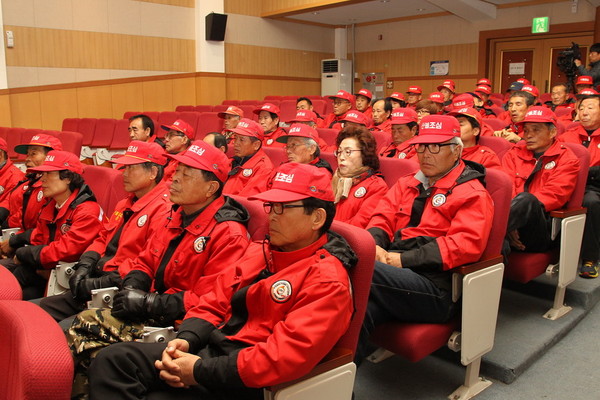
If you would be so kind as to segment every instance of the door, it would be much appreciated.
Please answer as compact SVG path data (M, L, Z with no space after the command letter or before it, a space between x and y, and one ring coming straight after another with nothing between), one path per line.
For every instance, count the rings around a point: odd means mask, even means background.
M512 51L502 51L501 76L500 87L506 90L512 82L514 82L520 78L525 78L531 81L532 79L532 70L534 50L522 50Z

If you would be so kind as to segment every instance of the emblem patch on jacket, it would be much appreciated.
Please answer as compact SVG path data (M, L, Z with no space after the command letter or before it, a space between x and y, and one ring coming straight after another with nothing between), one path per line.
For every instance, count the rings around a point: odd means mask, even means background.
M71 226L71 225L64 223L66 224L61 225L60 230L62 234L65 234L70 230Z
M446 196L443 194L436 194L432 199L432 204L435 208L436 207L443 205L446 201Z
M43 192L41 191L39 191L37 195L37 201L40 202L41 202L41 201L43 197Z
M361 198L365 196L367 192L366 188L361 186L355 191L354 196L357 198Z
M292 293L292 287L290 283L286 280L279 280L274 283L271 287L271 296L274 301L278 303L283 303L288 300Z
M143 215L138 218L137 223L138 227L143 227L147 221L148 217L147 215Z
M242 174L244 177L248 177L252 175L253 171L252 169L244 169L242 173Z
M194 240L194 249L197 253L201 253L204 251L207 239L206 237L201 236Z
M556 162L554 161L550 161L549 163L545 164L544 168L547 169L547 170L552 169L556 166Z
M273 139L268 139L266 143L268 144L266 145L271 145L273 143Z

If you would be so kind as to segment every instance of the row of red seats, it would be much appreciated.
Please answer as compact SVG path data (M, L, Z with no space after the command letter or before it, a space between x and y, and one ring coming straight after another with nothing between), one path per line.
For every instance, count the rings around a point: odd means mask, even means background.
M81 151L82 141L82 136L80 132L67 130L60 131L36 129L0 127L0 137L6 140L8 145L8 154L10 159L17 161L22 161L25 159L25 155L14 153L14 147L20 144L29 142L32 137L38 134L46 134L54 136L60 139L63 145L63 150L79 155Z

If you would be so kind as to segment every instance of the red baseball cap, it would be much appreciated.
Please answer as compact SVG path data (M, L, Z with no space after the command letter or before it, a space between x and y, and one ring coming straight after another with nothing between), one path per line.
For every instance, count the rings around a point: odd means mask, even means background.
M195 139L194 138L194 131L190 124L189 124L185 121L181 119L177 119L172 125L161 125L161 129L168 131L173 130L182 133L186 136L191 140Z
M437 90L440 91L441 91L442 88L446 88L450 90L453 94L455 91L455 84L453 80L445 80L441 85L437 86Z
M246 118L242 118L239 122L235 128L228 130L239 135L253 137L262 140L264 137L264 131L262 127L256 122Z
M225 115L229 115L238 116L243 119L244 115L243 110L242 111L239 107L233 106L229 106L225 111L221 112L218 113L218 117L221 118L225 118Z
M551 109L547 107L535 106L531 106L528 110L523 120L517 124L522 125L523 123L532 122L551 123L556 126L557 121L555 113Z
M407 93L422 94L422 90L421 87L417 86L409 86L406 92Z
M318 119L316 113L310 110L298 110L295 116L296 117L287 122L312 122L317 123Z
M394 125L407 124L411 122L418 122L418 116L416 112L413 108L397 108L392 111L391 117L391 124Z
M491 87L492 85L491 81L487 78L482 78L478 80L476 85L478 86L481 85L485 85Z
M162 147L154 142L132 141L129 145L125 154L109 161L117 164L127 165L142 164L140 163L150 162L162 165L165 165L167 160L165 151Z
M369 99L369 102L373 97L372 93L370 90L363 88L364 89L360 89L355 95L356 96L363 96Z
M2 150L6 152L8 152L8 145L5 139L1 138L0 139L0 150Z
M393 92L391 95L386 98L387 99L396 100L405 101L405 96L401 93L397 92Z
M531 82L527 79L525 78L524 78L517 79L517 82L522 83L524 85L529 85L530 83Z
M458 109L454 109L448 113L448 115L456 117L461 116L467 116L473 118L477 121L480 126L482 125L482 117L480 113L475 108L471 107L465 107Z
M522 88L521 90L528 93L532 94L535 98L539 97L539 90L535 86L527 84L525 84Z
M261 111L267 111L271 113L275 114L278 116L280 115L280 111L279 107L273 104L269 103L266 103L252 111L254 114L259 115Z
M455 117L446 115L429 115L422 118L419 129L419 134L410 139L410 144L431 143L441 143L449 140L455 137L460 137L460 125L458 121Z
M591 76L590 76L583 75L578 77L575 84L578 85L593 85L593 80Z
M27 154L28 146L38 146L45 147L49 148L53 150L63 150L61 141L57 138L51 135L45 134L36 134L30 139L29 143L16 145L14 149L15 152L21 154Z
M346 91L342 90L339 90L336 95L332 96L329 96L329 98L333 100L333 99L338 98L346 100L353 104L355 103L355 96Z
M308 138L312 139L316 141L318 138L318 132L313 128L305 124L293 124L290 128L286 135L281 136L276 139L276 141L282 143L286 143L290 137L301 137Z
M431 92L428 99L436 103L443 104L444 102L444 95L440 92Z
M326 201L333 202L334 198L331 183L331 175L323 168L316 168L310 164L288 163L284 163L276 170L276 174L273 179L271 189L261 193L249 197L249 200L259 200L267 202L290 202L312 197Z
M57 150L52 150L48 152L42 165L28 169L31 171L41 172L50 171L68 170L78 174L83 174L83 165L80 161L78 156L70 152Z
M352 122L358 124L364 125L365 127L369 125L368 119L367 118L363 113L356 110L351 110L347 112L345 116L341 121L350 122Z
M453 98L452 106L453 108L457 108L474 107L474 103L473 96L467 93L463 93L463 94L457 96Z
M580 93L576 94L576 98L580 98L588 96L596 96L600 95L600 93L597 91L591 88L585 88L587 89L583 89Z
M487 85L478 85L475 90L475 92L483 93L488 95L491 94L491 87Z
M182 153L176 154L167 154L168 157L177 161L190 167L199 169L214 173L219 180L223 183L227 180L230 169L230 162L225 153L213 146L201 140L195 140L187 150Z

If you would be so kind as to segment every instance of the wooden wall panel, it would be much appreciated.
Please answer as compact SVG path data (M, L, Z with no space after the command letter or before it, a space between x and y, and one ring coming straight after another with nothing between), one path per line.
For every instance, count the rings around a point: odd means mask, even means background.
M223 100L227 99L227 94L226 90L227 84L227 78L224 76L206 77L208 76L200 76L196 78L196 100L194 104L198 105L201 104L211 105L220 104Z
M6 94L7 95L0 95L0 126L7 127L13 126L12 125L11 113L10 106L10 96Z
M40 92L32 92L28 93L10 94L11 118L13 128L14 127L36 128L43 129L42 121L42 117L40 101Z
M174 105L172 109L173 111L177 105L184 105L195 104L196 100L196 94L195 85L196 81L194 77L189 78L177 79L172 80L173 92L173 96L172 101Z
M112 87L107 85L108 86L82 87L76 89L77 115L81 118L89 117L98 118L113 118Z
M62 126L62 122L64 118L81 116L78 110L79 107L77 99L77 89L64 89L60 90L44 91L39 93L40 100L41 120L41 129L59 130ZM87 117L96 117L92 111Z
M111 94L111 103L113 107L113 113L112 118L121 119L126 111L143 111L144 100L143 97L143 86L142 82L135 82L131 83L110 85L112 89Z
M259 2L244 0L224 0L224 12L230 14L236 14L254 16L261 16L262 12L261 4Z
M13 30L15 37L15 47L6 51L6 63L10 66L109 69L146 70L189 72L195 71L195 40L190 40L103 33L15 26L5 26L5 30Z
M320 81L314 80L305 80L301 81L287 80L280 80L260 79L260 77L255 77L243 78L228 78L227 83L227 99L236 99L240 100L249 99L262 99L268 95L320 95Z
M311 52L307 51L255 46L225 43L225 69L228 74L238 74L255 75L288 76L310 78L320 78L320 63L322 59L333 58L333 53Z
M143 111L156 111L173 110L176 108L173 104L173 87L171 82L167 80L159 80L157 81L144 81L142 85L143 89L144 108Z
M195 8L195 0L137 0L137 1L153 3L167 5L178 6L182 7Z

